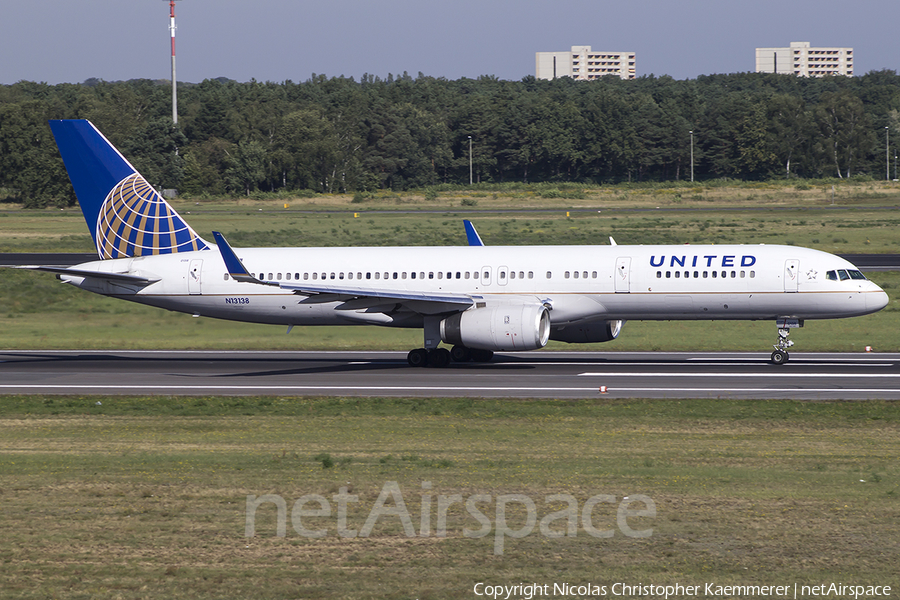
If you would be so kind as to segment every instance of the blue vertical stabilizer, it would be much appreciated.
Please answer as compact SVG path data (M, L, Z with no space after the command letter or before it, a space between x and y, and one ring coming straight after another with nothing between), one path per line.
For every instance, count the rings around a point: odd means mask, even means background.
M50 125L86 221L101 259L141 256L208 249L208 244L202 240L103 135L88 120L54 120Z

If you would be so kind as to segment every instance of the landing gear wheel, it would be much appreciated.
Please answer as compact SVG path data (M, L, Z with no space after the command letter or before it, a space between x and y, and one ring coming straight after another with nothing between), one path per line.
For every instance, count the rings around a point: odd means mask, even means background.
M428 352L428 366L432 367L441 368L447 367L451 361L451 352L444 348L437 348Z
M789 362L789 354L787 351L779 350L775 350L771 356L771 361L773 364L780 365Z
M424 367L428 365L428 357L429 359L428 351L424 348L418 348L410 351L407 356L408 364L413 367Z
M450 351L450 356L454 362L467 362L472 360L472 353L470 349L462 345L454 345Z

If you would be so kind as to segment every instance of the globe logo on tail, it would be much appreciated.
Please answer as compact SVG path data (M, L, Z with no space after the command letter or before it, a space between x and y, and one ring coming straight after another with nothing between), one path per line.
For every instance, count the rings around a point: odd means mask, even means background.
M97 227L96 244L101 259L109 259L205 250L209 247L139 173L134 173L121 181L109 192L99 212Z

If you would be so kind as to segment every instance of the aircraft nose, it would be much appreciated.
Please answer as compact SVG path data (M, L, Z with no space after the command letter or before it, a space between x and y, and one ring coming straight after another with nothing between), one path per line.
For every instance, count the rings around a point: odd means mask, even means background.
M877 291L873 291L870 293L866 294L866 309L870 312L875 312L884 308L889 302L889 297L880 287L875 286Z

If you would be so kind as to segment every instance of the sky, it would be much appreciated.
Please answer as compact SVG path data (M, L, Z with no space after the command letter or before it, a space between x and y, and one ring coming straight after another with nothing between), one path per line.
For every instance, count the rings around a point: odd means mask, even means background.
M177 79L191 83L222 76L239 81L307 81L313 74L359 78L365 73L381 77L405 72L449 79L487 75L516 81L535 72L535 52L566 51L575 45L587 45L597 51L636 52L637 74L693 79L699 75L754 71L756 47L787 47L793 41L808 41L813 46L854 48L855 74L884 69L900 70L900 46L897 42L900 4L897 0L617 0L255 0L181 0L176 3ZM51 83L79 83L91 78L113 81L139 78L170 79L169 3L165 0L23 0L5 3L0 35L0 85L24 80Z

